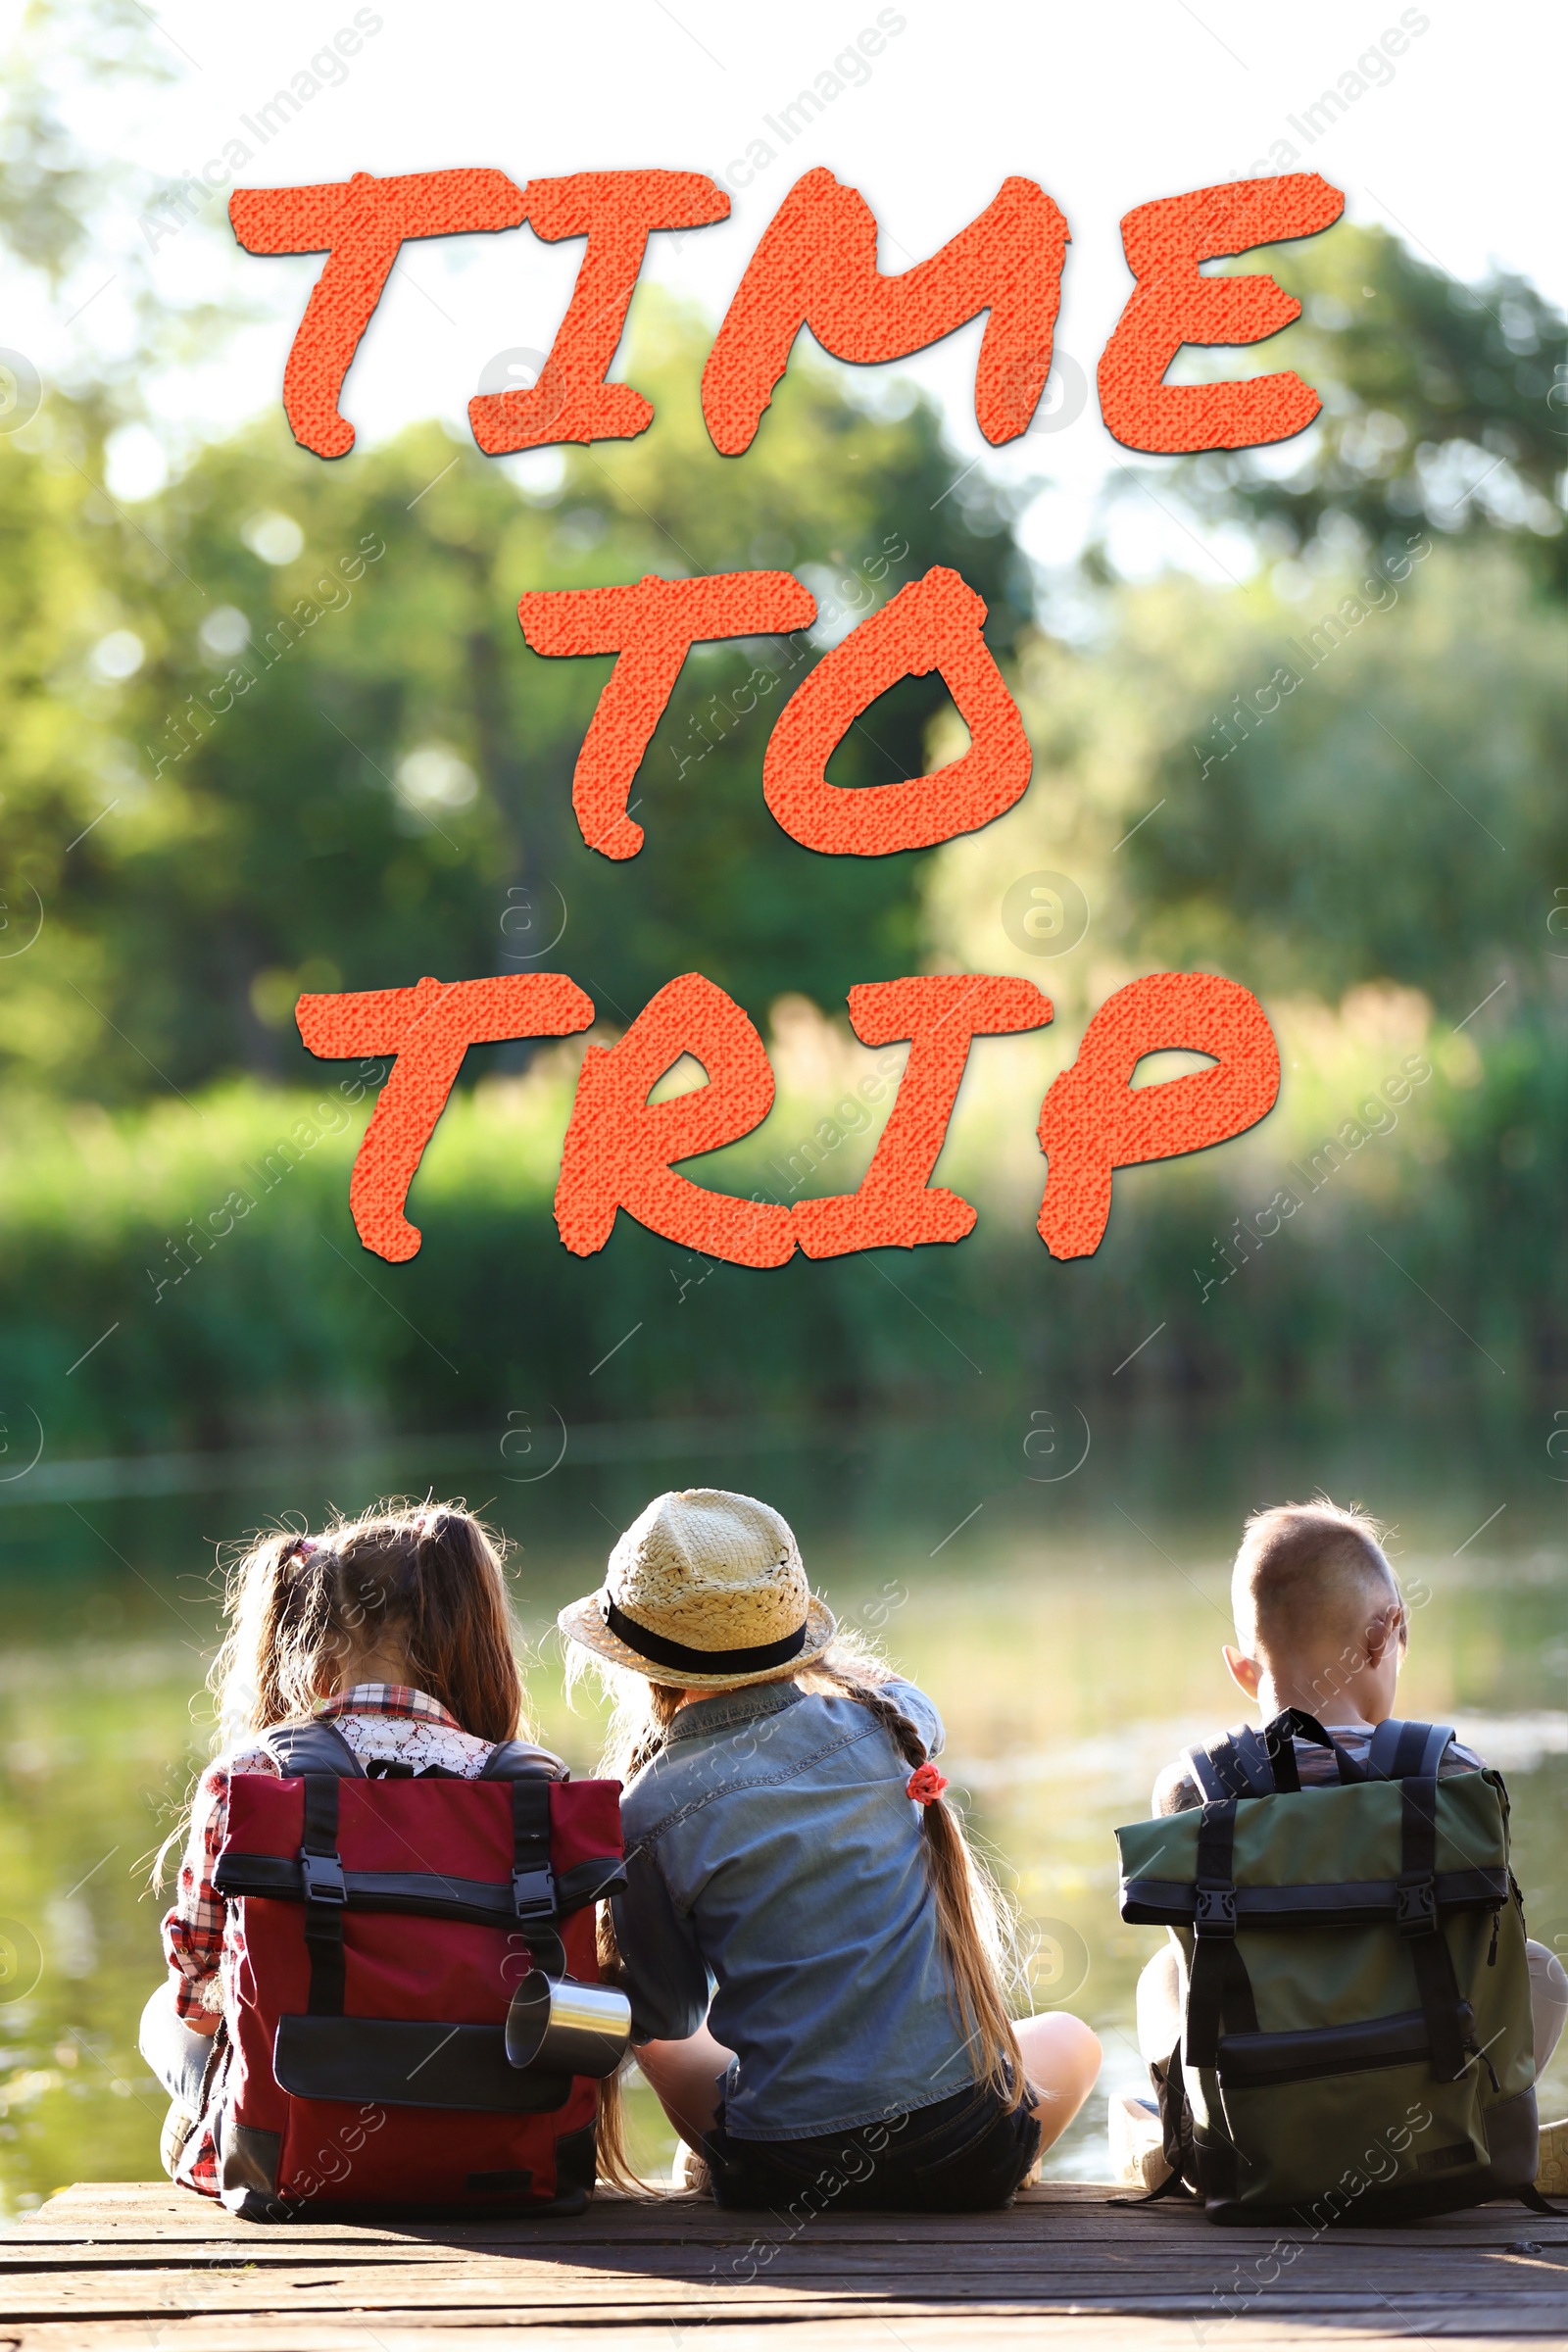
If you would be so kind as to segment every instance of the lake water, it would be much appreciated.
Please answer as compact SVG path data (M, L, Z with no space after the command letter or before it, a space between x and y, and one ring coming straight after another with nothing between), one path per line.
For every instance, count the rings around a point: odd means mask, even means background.
M597 1585L608 1544L654 1492L673 1485L723 1484L764 1495L791 1518L817 1588L937 1698L949 1725L948 1772L1035 1938L1035 2004L1068 2004L1097 2026L1107 2053L1102 2091L1052 2159L1058 2175L1105 2174L1104 2091L1141 2083L1130 2020L1134 1978L1160 1935L1117 1922L1112 1826L1144 1814L1155 1770L1180 1748L1240 1717L1221 1664L1229 1560L1243 1515L1259 1503L1325 1491L1396 1524L1393 1546L1415 1607L1401 1711L1450 1722L1508 1776L1531 1930L1568 1952L1568 1488L1545 1448L1550 1407L1513 1422L1367 1413L1351 1423L1251 1426L1244 1416L1116 1419L1060 1405L1002 1411L994 1421L821 1432L761 1425L575 1432L556 1468L561 1432L515 1421L500 1442L409 1442L363 1454L38 1467L0 1495L0 2208L15 2214L71 2180L154 2177L164 2102L134 2051L135 2016L160 1968L147 1860L172 1824L208 1739L198 1695L215 1633L214 1544L286 1513L359 1508L385 1490L466 1495L514 1538L517 1612L535 1647L528 1683L541 1735L584 1771L598 1749L597 1718L565 1711L552 1619L561 1602ZM673 2145L646 2093L633 2100L645 2163ZM1544 2115L1568 2115L1568 2070L1561 2052L1542 2097Z

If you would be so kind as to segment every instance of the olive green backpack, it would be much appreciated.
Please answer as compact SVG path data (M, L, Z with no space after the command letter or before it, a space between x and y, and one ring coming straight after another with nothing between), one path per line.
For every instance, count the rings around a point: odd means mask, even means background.
M1289 1709L1260 1732L1245 1727L1187 1758L1203 1806L1119 1830L1122 1919L1174 1929L1184 1960L1184 2034L1163 2070L1156 2068L1171 2191L1198 2191L1213 2222L1389 2223L1512 2195L1540 2208L1531 2002L1522 1904L1509 1868L1508 1804L1502 1778L1489 1769L1438 1776L1452 1731L1392 1720L1377 1728L1364 1765L1339 1746L1313 1718ZM1300 1788L1294 1739L1333 1750L1340 1783Z

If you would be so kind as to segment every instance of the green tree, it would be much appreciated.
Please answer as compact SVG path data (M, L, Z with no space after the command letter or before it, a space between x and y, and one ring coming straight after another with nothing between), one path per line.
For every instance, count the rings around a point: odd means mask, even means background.
M18 624L0 672L12 854L48 906L47 949L13 966L12 996L37 998L34 1024L65 1086L121 1095L193 1086L240 1066L274 1075L305 1066L291 1008L300 987L363 987L549 965L569 970L618 1023L677 970L701 967L759 1015L787 989L836 1004L854 982L908 970L917 958L920 856L828 860L786 838L761 801L761 756L772 716L835 635L938 562L958 568L987 600L993 644L1005 657L1025 622L1029 583L999 498L961 486L926 404L875 415L849 401L836 378L797 363L748 459L723 461L709 446L696 400L705 332L654 302L629 370L658 401L659 425L637 445L572 453L558 493L534 496L432 424L332 466L294 448L279 417L207 450L162 494L131 511L107 504L72 451L85 430L63 403L0 473L0 536L15 552L0 592ZM621 865L585 847L570 810L571 770L610 661L544 661L524 647L515 614L519 592L764 564L796 568L817 588L822 617L813 638L698 649L639 772L645 851ZM836 782L869 785L919 772L928 725L948 698L937 674L896 686L851 733L830 769Z
M1562 467L1568 406L1568 327L1526 280L1498 272L1474 289L1450 278L1381 229L1339 225L1321 237L1231 264L1239 271L1265 261L1305 305L1301 320L1257 350L1259 370L1291 365L1323 394L1323 416L1290 448L1190 458L1175 467L1175 484L1208 521L1242 523L1265 557L1299 559L1276 577L1290 605L1253 585L1221 598L1176 583L1121 604L1109 660L1153 721L1140 789L1162 812L1127 846L1130 925L1182 954L1226 957L1268 985L1335 996L1370 977L1416 982L1457 1016L1504 972L1542 1009L1554 998L1544 926L1568 850L1557 789L1567 735L1562 603L1568 584Z
M1176 475L1190 500L1211 519L1245 519L1279 553L1304 550L1351 525L1374 554L1398 550L1415 524L1460 539L1506 534L1556 595L1568 594L1568 537L1563 528L1564 435L1568 425L1568 324L1524 277L1497 271L1472 288L1417 256L1389 231L1341 223L1318 238L1239 259L1229 269L1241 273L1265 264L1304 305L1300 320L1257 349L1258 370L1294 368L1324 399L1324 413L1295 446L1187 460ZM1237 373L1233 354L1211 372Z
M1568 828L1557 779L1568 750L1568 679L1561 611L1544 602L1504 547L1461 557L1440 546L1397 586L1377 577L1375 604L1358 572L1320 581L1302 606L1283 608L1259 590L1219 597L1170 586L1131 600L1113 666L1156 719L1140 788L1159 810L1120 855L1132 892L1129 931L1173 959L1218 957L1255 987L1338 998L1356 983L1385 977L1419 986L1457 1018L1506 971L1532 997L1549 994L1551 883L1568 869Z

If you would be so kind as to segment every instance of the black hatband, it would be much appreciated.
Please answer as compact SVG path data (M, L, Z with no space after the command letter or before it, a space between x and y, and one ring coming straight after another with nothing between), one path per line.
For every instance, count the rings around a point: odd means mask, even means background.
M698 1673L748 1672L785 1664L800 1654L807 1644L807 1623L775 1642L726 1650L703 1650L670 1641L650 1631L624 1614L607 1593L602 1604L606 1625L627 1647L654 1663Z

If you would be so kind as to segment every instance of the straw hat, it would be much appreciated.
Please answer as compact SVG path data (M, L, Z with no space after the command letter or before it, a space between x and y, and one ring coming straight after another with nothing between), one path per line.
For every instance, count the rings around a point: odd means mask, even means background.
M786 1521L773 1508L741 1494L698 1489L663 1494L649 1504L612 1547L602 1591L563 1609L558 1620L561 1633L614 1663L677 1688L727 1689L768 1679L786 1668L804 1666L823 1654L838 1630L830 1611L810 1594L796 1540Z

